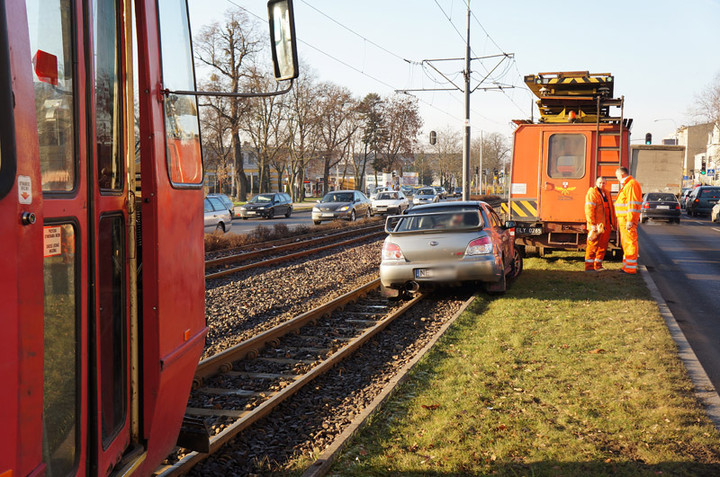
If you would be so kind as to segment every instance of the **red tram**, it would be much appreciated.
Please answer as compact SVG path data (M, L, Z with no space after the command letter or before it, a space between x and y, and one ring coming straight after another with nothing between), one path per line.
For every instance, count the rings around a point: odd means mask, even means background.
M179 432L194 371L203 350L206 327L204 314L203 175L193 56L186 0L0 0L0 285L2 331L0 339L0 477L35 475L149 475L173 448ZM286 68L277 65L290 44L285 33L293 13L287 0L280 7L283 18L271 16L280 0L270 0L271 29L276 76L289 80Z

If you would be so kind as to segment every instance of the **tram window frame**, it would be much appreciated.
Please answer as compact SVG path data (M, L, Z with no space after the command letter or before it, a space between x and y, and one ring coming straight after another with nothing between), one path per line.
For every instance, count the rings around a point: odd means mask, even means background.
M52 198L65 198L77 195L81 184L80 153L80 136L79 132L82 125L80 123L81 116L79 96L80 87L78 81L78 76L81 66L78 60L78 48L76 7L74 3L70 1L69 12L69 20L70 50L72 57L70 62L72 65L72 88L71 92L73 103L73 116L72 145L73 149L72 154L73 158L72 163L72 179L73 183L71 188L66 190L52 189L44 189L42 182L42 169L41 172L41 189L43 197ZM41 166L43 161L41 151L39 158ZM39 130L36 130L39 139ZM58 0L58 2L63 2L63 0Z
M163 96L163 111L165 139L166 171L168 175L168 179L173 188L182 189L199 189L203 187L205 170L202 152L202 133L200 125L200 117L199 102L197 96L173 94ZM173 103L181 97L191 99L194 104L197 121L197 134L199 161L196 165L200 167L199 181L190 183L174 181L172 172L174 165L172 161L168 141L171 137L168 128L168 117L167 112L169 107L175 107ZM183 18L187 26L187 43L189 47L189 63L192 68L192 84L186 85L187 90L197 90L197 76L195 71L191 24L189 14L189 8L187 0L174 0L184 5ZM160 47L160 65L162 74L163 88L169 88L168 80L169 74L165 71L163 54L166 46L171 42L163 41L163 13L161 9L161 2L157 2L157 12Z
M7 119L0 124L0 199L4 198L13 189L17 167L16 148L15 139L15 127L13 106L14 100L12 89L7 21L5 8L0 8L0 116Z
M82 335L83 331L82 324L82 272L83 268L82 253L78 253L82 240L80 224L76 217L55 217L43 221L43 227L56 226L60 227L70 225L74 234L74 271L73 276L75 283L74 291L75 323L74 329L75 333L75 358L74 362L75 378L75 449L74 462L68 473L76 473L80 463L80 458L83 454L82 443L82 411L83 393L82 364L83 346ZM45 439L45 413L43 408L43 439ZM46 461L45 446L43 446L42 461ZM45 402L45 384L43 384L43 396ZM45 301L45 285L43 285L43 293ZM45 363L43 363L43 374L45 374ZM43 262L43 277L45 272ZM45 330L42 338L45 340ZM52 475L49 471L47 475ZM44 315L44 324L46 319Z
M92 23L94 36L92 53L93 59L93 88L95 92L94 101L88 103L93 105L94 112L92 128L95 134L95 139L91 144L92 157L97 167L96 183L101 195L108 195L115 196L122 195L125 188L126 177L125 154L126 143L123 136L125 129L125 107L124 88L120 87L116 94L117 111L115 111L117 118L112 121L117 128L115 132L117 147L116 157L109 157L109 163L116 162L118 169L117 185L113 187L105 187L101 184L102 166L98 140L98 112L99 108L97 91L98 77L98 23L100 19L98 15L98 5L102 0L92 0L93 14ZM104 0L110 1L115 5L115 22L114 26L115 42L114 48L116 61L115 66L115 85L121 85L124 77L123 68L123 57L121 47L121 39L123 32L122 17L123 11L118 9L118 3L113 0Z

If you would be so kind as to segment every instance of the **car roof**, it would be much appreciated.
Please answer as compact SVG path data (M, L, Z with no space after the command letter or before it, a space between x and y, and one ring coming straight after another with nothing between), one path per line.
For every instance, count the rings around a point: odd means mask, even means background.
M418 205L414 207L407 212L408 214L417 213L424 211L428 212L437 211L442 211L442 209L452 209L465 207L466 208L479 208L483 204L487 205L487 203L480 201L454 201L452 202L442 202L431 204Z

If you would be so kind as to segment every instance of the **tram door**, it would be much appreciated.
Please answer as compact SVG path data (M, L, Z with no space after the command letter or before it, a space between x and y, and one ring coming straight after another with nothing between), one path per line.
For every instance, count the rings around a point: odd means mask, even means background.
M125 93L123 70L123 4L114 0L89 0L85 3L66 0L27 0L27 9L37 126L43 209L44 345L43 420L43 459L48 476L63 476L77 474L107 474L120 459L130 443L130 404L127 241L128 195Z

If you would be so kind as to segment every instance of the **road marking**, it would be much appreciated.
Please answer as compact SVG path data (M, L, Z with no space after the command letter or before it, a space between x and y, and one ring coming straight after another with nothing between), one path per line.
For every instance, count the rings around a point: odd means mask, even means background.
M712 227L712 230L719 232L720 232L720 228L714 227Z

